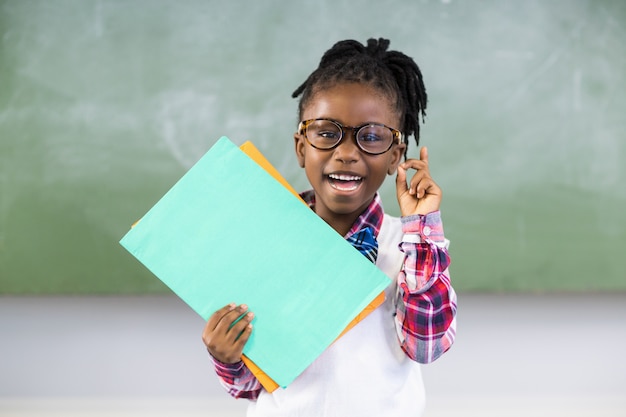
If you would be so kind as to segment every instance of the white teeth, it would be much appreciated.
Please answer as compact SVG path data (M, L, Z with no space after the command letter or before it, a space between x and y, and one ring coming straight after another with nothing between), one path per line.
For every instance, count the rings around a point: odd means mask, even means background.
M329 174L328 177L333 180L340 181L340 182L330 182L330 186L340 191L353 191L359 188L362 177L358 176L349 175L343 174ZM345 184L341 182L346 182Z
M333 179L343 181L360 181L363 177L338 174L329 174L328 176Z
M339 186L341 185L334 183L330 183L331 187L340 191L352 191L356 190L359 186L360 185L355 185L347 187Z

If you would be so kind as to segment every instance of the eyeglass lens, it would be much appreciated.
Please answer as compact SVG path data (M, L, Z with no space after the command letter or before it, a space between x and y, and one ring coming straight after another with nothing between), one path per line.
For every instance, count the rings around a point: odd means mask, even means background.
M360 127L356 133L356 140L359 147L366 152L374 154L383 153L389 149L394 139L393 132L386 126L371 124ZM314 120L306 126L306 136L313 146L320 149L330 149L337 145L341 140L343 136L342 128L335 122L328 120Z

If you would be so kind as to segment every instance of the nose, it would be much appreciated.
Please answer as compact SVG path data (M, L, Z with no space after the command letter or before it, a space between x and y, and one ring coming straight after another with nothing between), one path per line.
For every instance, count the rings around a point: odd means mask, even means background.
M355 133L352 129L348 129L344 131L342 139L338 146L334 150L334 157L341 162L346 164L355 162L359 160L360 156L360 150L356 142Z

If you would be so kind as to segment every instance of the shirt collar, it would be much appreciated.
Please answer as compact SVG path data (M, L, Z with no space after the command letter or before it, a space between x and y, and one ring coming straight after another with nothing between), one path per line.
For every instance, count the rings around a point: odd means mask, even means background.
M376 238L382 225L384 210L382 205L382 201L378 193L376 193L372 201L366 209L361 213L348 232L344 237L347 238L353 234L363 229L368 227L372 228L373 233ZM314 210L315 206L315 195L314 190L307 190L300 194L301 198L305 201L310 208Z

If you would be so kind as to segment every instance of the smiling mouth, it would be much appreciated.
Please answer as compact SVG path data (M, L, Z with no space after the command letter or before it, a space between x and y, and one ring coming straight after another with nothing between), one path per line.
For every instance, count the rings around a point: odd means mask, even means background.
M357 189L363 180L363 178L359 176L350 175L342 174L330 174L326 177L328 177L329 183L331 187L340 191L353 191Z

